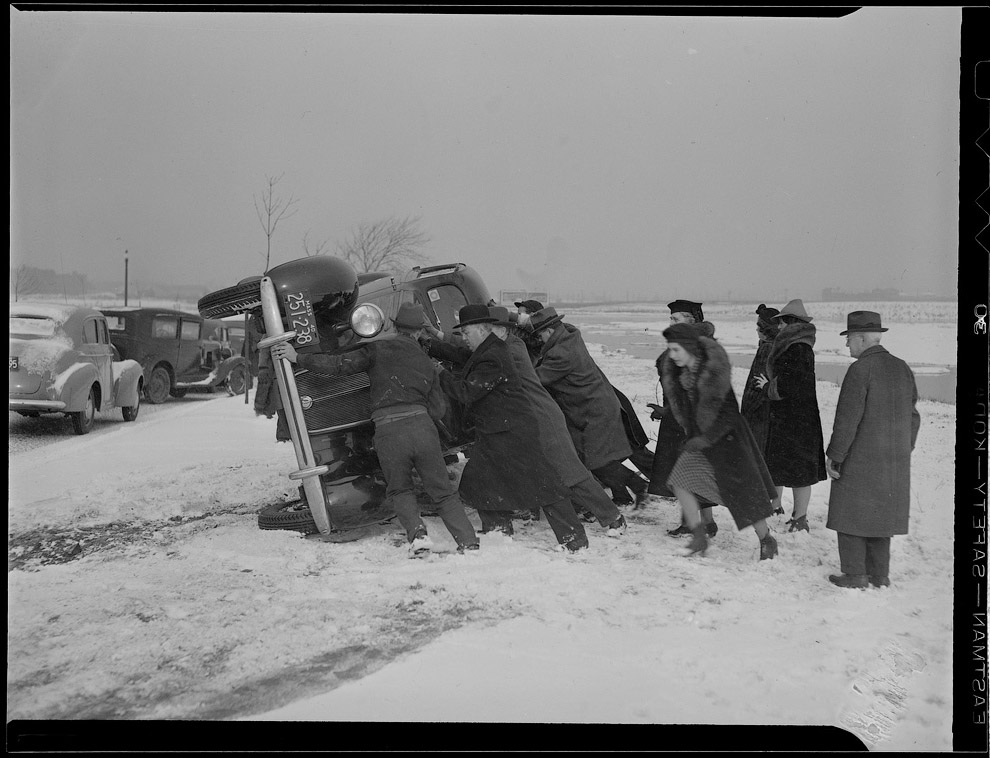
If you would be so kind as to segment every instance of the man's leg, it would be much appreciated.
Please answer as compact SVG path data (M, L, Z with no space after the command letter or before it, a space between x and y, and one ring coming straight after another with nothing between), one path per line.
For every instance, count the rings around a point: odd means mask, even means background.
M837 541L842 575L829 575L829 581L840 587L862 589L868 586L868 577L866 569L867 540L863 537L837 532Z
M478 543L478 539L464 509L462 502L450 480L440 445L438 432L434 423L426 416L416 416L401 422L406 425L402 432L414 447L413 462L423 484L423 488L436 505L436 511L459 547Z
M575 509L580 510L584 509L592 513L602 525L608 527L622 517L620 511L595 480L590 473L585 479L569 488L571 495L571 500Z
M399 421L376 428L374 442L386 484L386 497L390 499L399 521L406 532L408 541L412 542L417 529L425 526L420 516L420 510L415 494L412 475L412 448L409 443L411 438L390 427Z
M584 547L588 545L588 539L583 525L578 517L570 500L566 499L547 505L543 505L543 509L548 521L559 543L563 545L570 544L573 548Z
M865 564L866 572L870 578L870 582L876 586L889 586L890 538L866 538L866 557Z

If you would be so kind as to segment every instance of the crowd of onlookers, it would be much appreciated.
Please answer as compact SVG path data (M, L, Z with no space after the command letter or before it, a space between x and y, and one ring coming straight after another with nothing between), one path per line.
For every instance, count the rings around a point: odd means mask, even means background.
M755 311L758 346L740 402L732 389L732 365L700 303L682 299L669 302L670 326L662 332L667 345L656 361L663 402L649 405L652 420L659 422L654 451L629 399L612 385L591 356L579 330L552 308L530 299L515 303L516 311L490 303L461 307L455 335L445 335L431 324L420 305L405 303L394 318L397 339L372 341L344 354L298 353L285 342L272 348L272 355L325 375L367 372L370 380L376 448L392 501L414 556L432 548L413 490L414 470L461 553L479 549L478 537L464 510L465 503L478 510L482 531L512 534L514 518L546 518L562 550L576 551L589 547L585 524L598 523L608 536L619 537L628 528L620 507L645 508L653 495L678 500L682 522L667 534L690 536L686 554L704 554L719 529L712 508L725 506L738 529L754 526L762 561L779 553L767 519L783 512L782 494L789 487L794 505L786 524L789 531L809 531L808 510L813 485L832 478L827 527L836 531L842 573L828 577L838 587L888 586L890 537L908 532L910 458L920 425L914 376L908 365L879 346L882 327L879 314L867 311L850 312L844 334L854 361L842 383L831 440L826 447L817 398L814 349L816 329L801 299L795 299L778 309L761 304ZM473 427L476 437L456 490L447 477L435 423L443 403L453 403Z

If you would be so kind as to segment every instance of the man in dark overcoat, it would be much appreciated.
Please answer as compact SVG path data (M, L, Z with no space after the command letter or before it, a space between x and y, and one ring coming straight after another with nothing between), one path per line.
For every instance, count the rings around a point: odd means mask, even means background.
M881 333L886 331L877 312L855 311L847 315L846 344L855 361L849 368L843 380L837 405L832 435L826 451L827 474L832 479L827 526L837 532L841 574L828 576L832 583L844 588L889 587L889 553L891 536L908 533L910 494L910 461L920 427L920 415L916 409L917 393L915 378L909 366L880 345Z
M576 451L584 464L601 482L614 492L622 487L628 487L639 499L646 496L647 483L621 463L633 453L622 423L620 403L606 377L590 355L578 328L564 322L553 307L547 307L530 317L533 331L544 343L535 366L538 378L562 410Z
M450 481L444 460L437 427L428 412L440 390L433 363L417 342L427 322L422 306L404 303L393 320L397 333L394 337L362 343L360 347L337 354L299 353L287 342L271 346L272 358L283 358L315 373L332 376L367 372L370 381L371 416L375 426L374 444L386 483L386 497L391 500L398 519L406 531L412 556L430 552L432 544L421 517L414 489L413 469L419 474L426 492L433 500L438 514L458 545L458 552L478 549L479 542L456 490Z
M511 511L523 508L542 507L559 543L572 551L588 547L588 538L570 500L570 492L557 476L547 474L554 470L542 448L537 431L538 425L507 346L491 332L496 319L485 305L467 305L459 310L459 329L473 350L459 376L441 368L440 380L443 390L463 408L474 427L476 440L460 479L460 492L465 501L479 510Z

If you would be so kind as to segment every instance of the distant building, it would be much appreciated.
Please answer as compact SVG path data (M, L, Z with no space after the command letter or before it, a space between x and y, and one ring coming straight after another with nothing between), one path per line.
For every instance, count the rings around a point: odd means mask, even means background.
M548 292L544 291L501 290L499 291L499 304L506 306L514 306L514 302L519 302L525 300L536 300L545 306L549 304L550 300Z

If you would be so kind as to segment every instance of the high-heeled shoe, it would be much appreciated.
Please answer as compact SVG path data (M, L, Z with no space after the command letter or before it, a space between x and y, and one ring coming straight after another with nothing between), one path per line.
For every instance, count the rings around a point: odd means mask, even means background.
M807 520L807 516L804 515L799 517L793 518L787 521L788 528L788 532L794 532L801 531L810 532L809 526Z
M773 559L778 553L778 546L774 537L768 532L764 537L760 539L760 561L764 560Z
M687 547L688 551L687 555L691 555L699 553L703 556L708 548L708 537L705 525L706 524L702 523L691 529L692 538Z

